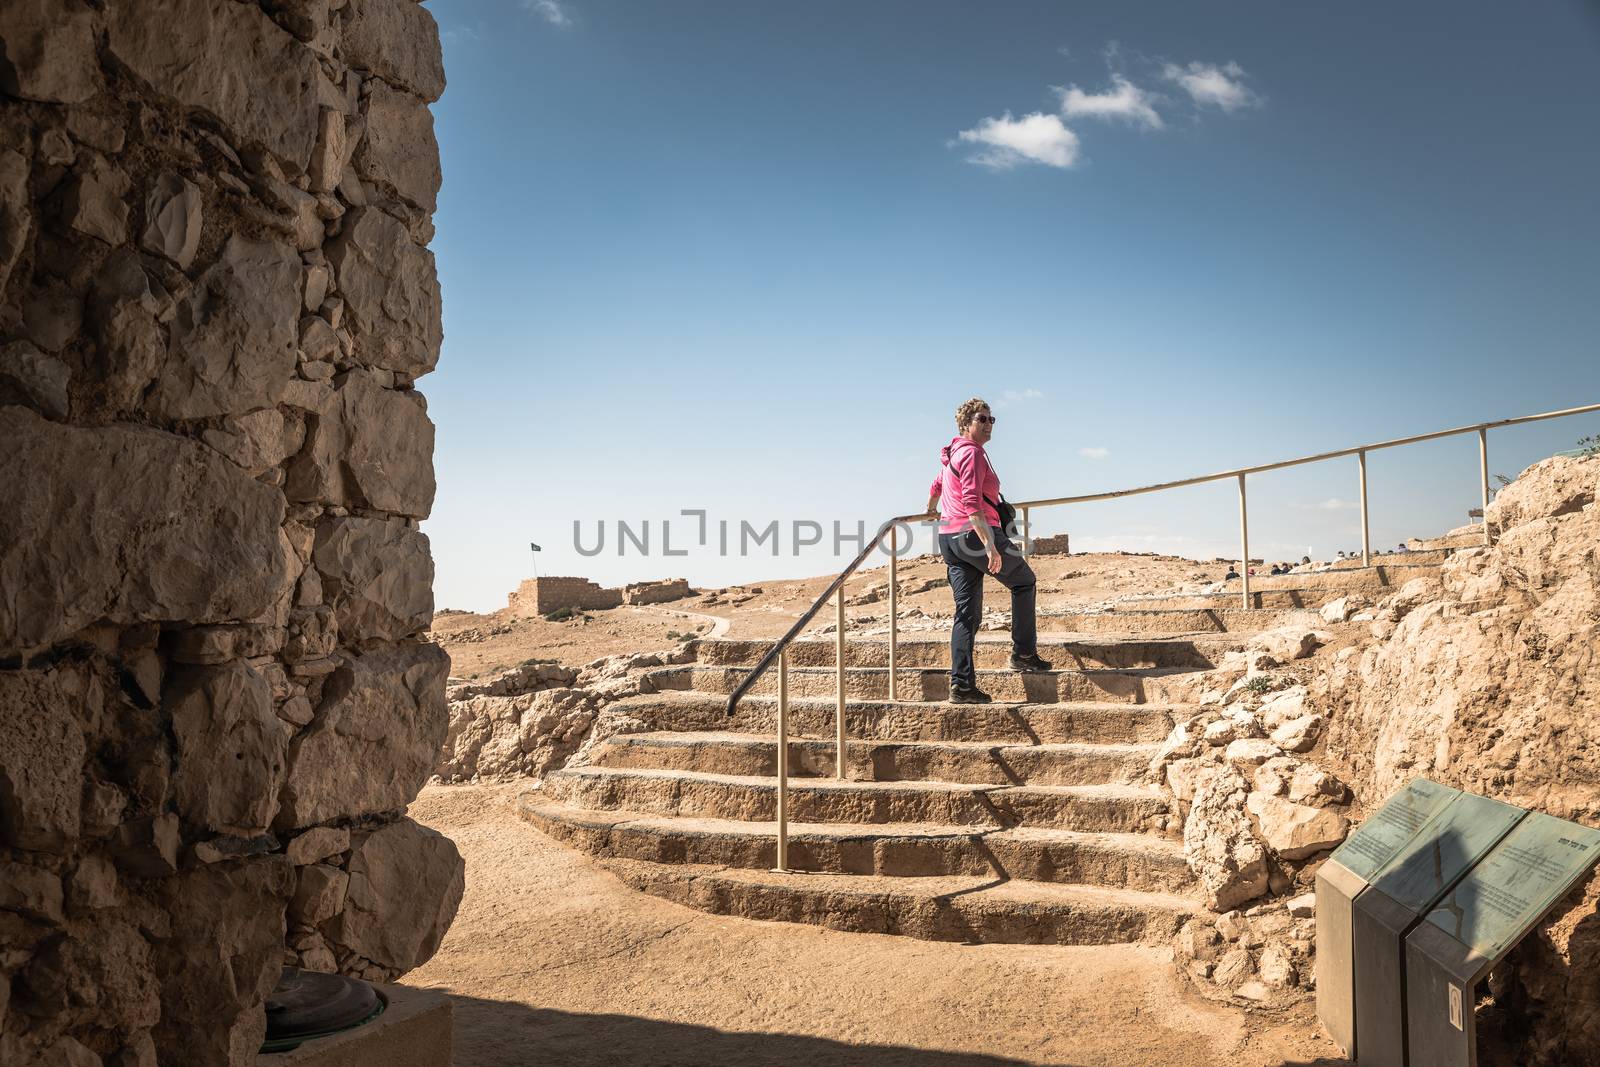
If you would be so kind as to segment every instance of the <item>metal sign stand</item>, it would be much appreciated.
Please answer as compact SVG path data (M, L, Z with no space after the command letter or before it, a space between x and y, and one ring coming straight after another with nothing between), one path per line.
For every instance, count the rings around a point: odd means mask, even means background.
M1541 813L1531 813L1509 832L1406 939L1406 967L1410 986L1406 1007L1411 1067L1477 1067L1477 1045L1474 1009L1478 984L1589 871L1600 857L1600 832Z

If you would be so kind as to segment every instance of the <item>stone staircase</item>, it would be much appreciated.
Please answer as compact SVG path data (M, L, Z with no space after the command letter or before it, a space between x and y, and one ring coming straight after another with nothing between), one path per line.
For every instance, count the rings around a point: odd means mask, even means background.
M1284 621L1280 610L1243 611L1235 596L1199 605L1130 600L1109 611L1040 613L1040 652L1056 669L1025 674L1006 669L1009 635L981 633L975 651L980 683L997 701L986 706L947 703L948 638L910 635L897 645L897 702L888 702L888 643L882 638L846 638L846 780L834 779L835 641L798 640L790 646L790 873L776 873L776 666L765 674L729 719L725 700L771 645L766 640L700 640L693 661L647 674L643 693L610 706L647 724L648 731L615 736L595 750L588 764L555 771L518 802L520 814L552 837L590 854L636 889L712 912L938 940L1079 944L1167 940L1198 907L1167 796L1143 781L1143 771L1176 720L1191 713L1206 669L1257 631ZM1415 567L1377 567L1299 576L1318 582L1261 593L1294 592L1313 606L1355 590L1379 593L1439 564L1431 559Z

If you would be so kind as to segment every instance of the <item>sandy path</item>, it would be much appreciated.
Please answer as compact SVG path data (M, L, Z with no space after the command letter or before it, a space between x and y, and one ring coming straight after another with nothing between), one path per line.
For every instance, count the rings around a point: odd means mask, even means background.
M467 892L459 914L434 961L408 976L406 983L443 989L454 997L457 1067L508 1065L917 1065L921 1067L997 1067L1004 1064L1140 1067L1285 1067L1337 1063L1305 1013L1264 1030L1245 1016L1194 998L1173 977L1164 952L1132 947L975 946L928 942L708 915L628 890L589 860L552 842L513 816L509 804L522 786L429 786L410 809L413 817L453 837L468 861Z

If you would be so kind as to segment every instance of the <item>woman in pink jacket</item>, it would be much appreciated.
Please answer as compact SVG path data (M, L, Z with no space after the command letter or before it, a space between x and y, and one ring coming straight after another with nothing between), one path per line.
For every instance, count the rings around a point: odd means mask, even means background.
M955 412L959 435L941 450L941 471L931 484L927 512L941 505L940 550L947 566L956 608L951 641L950 701L954 703L988 703L992 698L977 687L972 645L982 618L983 576L986 570L1011 590L1013 651L1008 663L1013 670L1046 671L1052 665L1037 655L1035 572L1001 526L998 510L1001 488L984 449L996 422L986 402L976 396L962 404Z

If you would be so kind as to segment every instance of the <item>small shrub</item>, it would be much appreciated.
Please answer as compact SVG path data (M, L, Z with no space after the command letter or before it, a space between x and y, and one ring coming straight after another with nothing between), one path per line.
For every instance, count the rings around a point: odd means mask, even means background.
M1252 678L1247 682L1246 689L1252 693L1257 694L1264 694L1272 689L1273 685L1273 680L1265 675L1259 675Z
M574 617L577 613L570 607L561 607L547 613L543 616L546 621L555 622L566 621Z
M1579 439L1577 446L1584 457L1600 456L1600 435L1591 435Z

